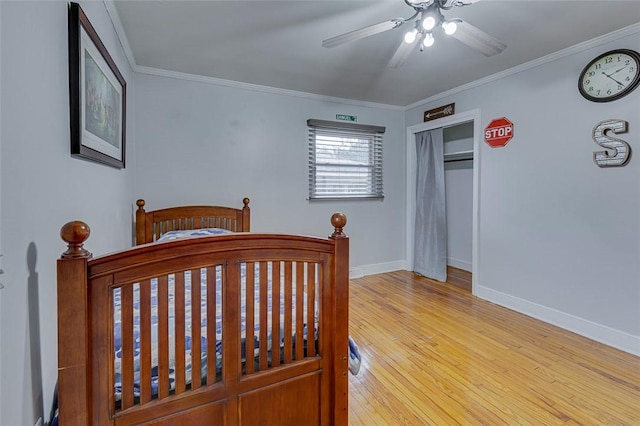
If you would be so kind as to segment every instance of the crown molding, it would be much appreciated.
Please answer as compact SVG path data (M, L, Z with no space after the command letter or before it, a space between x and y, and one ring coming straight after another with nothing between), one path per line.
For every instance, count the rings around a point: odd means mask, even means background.
M393 105L362 101L344 98L334 97L305 92L260 85L217 78L180 72L166 70L143 66L137 66L135 70L139 73L202 83L247 90L273 94L307 99L325 102L329 102L381 109L404 111L405 107Z
M113 0L103 0L103 3L110 18L117 37L124 52L130 67L135 73L137 69L137 65L131 48L118 13Z
M557 60L610 42L640 32L640 22L575 45L514 67L482 78L480 79L435 95L409 105L404 108L405 111L463 92L470 89L490 83L495 81Z

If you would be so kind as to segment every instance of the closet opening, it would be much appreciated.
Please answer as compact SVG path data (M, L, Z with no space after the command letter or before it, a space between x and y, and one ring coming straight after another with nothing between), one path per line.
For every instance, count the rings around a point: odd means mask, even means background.
M436 154L436 158L443 158L436 165L444 175L444 207L446 219L446 230L444 237L435 237L446 241L446 254L440 254L438 262L440 271L446 261L446 281L452 284L469 288L469 280L472 294L478 278L477 272L478 240L478 211L479 141L481 136L479 110L473 110L468 112L412 126L407 129L407 219L406 223L407 235L407 269L419 273L424 269L422 256L422 251L430 253L433 242L426 242L428 248L424 250L424 234L434 235L432 224L426 227L419 221L424 220L422 211L416 226L416 208L423 208L421 200L417 199L417 192L431 198L431 190L424 191L424 184L417 185L418 173L425 166L418 159L417 140L428 131L435 130L435 134L441 134L442 151ZM441 240L434 245L440 248ZM443 274L437 274L442 282Z

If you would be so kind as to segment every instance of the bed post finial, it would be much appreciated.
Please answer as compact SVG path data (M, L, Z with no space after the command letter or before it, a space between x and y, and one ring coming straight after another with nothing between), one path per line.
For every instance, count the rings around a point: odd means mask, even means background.
M90 233L90 229L88 225L81 221L74 221L66 223L61 229L60 234L61 238L68 244L68 249L60 257L64 259L73 258L89 258L93 255L83 247L84 242L89 238Z
M331 238L346 238L346 234L343 233L343 229L347 222L347 218L345 214L341 213L334 213L331 218L331 222L334 227L334 231L331 236Z
M243 207L241 212L241 216L239 216L239 221L241 217L241 225L237 231L244 232L250 232L250 206L249 208L250 199L246 196L243 200Z
M144 208L145 204L146 204L144 199L139 199L135 202L138 208L135 214L136 218L135 228L136 230L136 245L147 243L153 241L153 229L147 230L147 214ZM149 222L148 224L152 229L153 225L153 219L149 217Z

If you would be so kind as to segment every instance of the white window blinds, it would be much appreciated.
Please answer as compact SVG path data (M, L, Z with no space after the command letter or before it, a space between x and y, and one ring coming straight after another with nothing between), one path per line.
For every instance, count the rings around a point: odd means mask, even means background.
M383 198L383 167L382 136L385 131L385 127L309 119L307 123L308 130L309 164L309 199Z

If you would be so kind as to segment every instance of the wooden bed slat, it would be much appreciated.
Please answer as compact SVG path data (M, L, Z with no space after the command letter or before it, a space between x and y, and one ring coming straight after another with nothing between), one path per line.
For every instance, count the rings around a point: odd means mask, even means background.
M223 276L222 291L223 303L222 326L222 336L223 340L222 351L223 356L222 381L229 383L236 383L239 379L241 368L241 355L240 346L241 342L240 327L240 300L242 293L239 285L226 285L229 283L235 283L240 284L241 280L240 267L240 263L234 263L232 264L227 264Z
M284 353L284 363L291 363L292 361L293 350L292 339L292 306L293 308L292 299L292 262L289 261L285 262L284 285L284 343L283 347Z
M150 280L145 280L140 283L140 375L140 403L143 404L150 402L152 398L151 379L151 285Z
M316 355L315 346L315 315L316 317L315 294L316 264L312 263L307 263L307 291L306 289L307 300L307 357L313 357Z
M280 365L280 358L281 354L280 349L280 321L281 299L281 278L280 274L281 268L281 262L272 262L272 366L275 367Z
M191 272L191 328L191 366L192 364L191 387L194 390L200 388L201 384L202 371L201 362L201 296L201 271L194 268ZM205 293L204 297L210 296ZM215 355L213 359L215 362Z
M168 314L168 276L160 276L158 280L157 296L158 302L158 338L157 342L158 358L158 399L166 398L169 394L170 389L169 382L169 371L168 367L169 363Z
M260 332L259 367L261 371L268 369L268 333L271 331L268 326L268 305L270 301L268 297L268 262L263 261L259 263L260 267L259 277L260 289L259 299L260 303L259 308L260 320L259 324Z
M175 301L174 331L175 335L175 395L180 394L186 390L185 366L185 280L184 272L175 273L175 285L174 289Z
M133 285L126 285L114 291L120 291L121 305L121 382L122 387L121 396L121 402L123 410L133 406L134 397L133 392L133 361L134 355L133 326Z
M254 304L255 296L255 262L246 262L244 265L246 269L246 285L244 297L246 300L246 316L245 339L245 357L246 361L245 366L245 374L250 374L254 372L254 364L253 360L255 328L255 308Z
M305 270L303 262L296 262L296 278L295 282L296 308L295 333L296 337L295 348L295 359L300 360L304 358L304 292L305 288L304 275Z
M216 363L217 359L216 352L216 342L217 344L216 330L217 326L216 321L216 311L217 295L216 291L217 283L217 267L207 267L206 277L207 275L207 304L206 306L207 314L207 377L206 382L208 386L216 382Z

